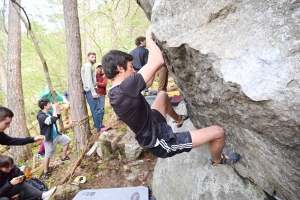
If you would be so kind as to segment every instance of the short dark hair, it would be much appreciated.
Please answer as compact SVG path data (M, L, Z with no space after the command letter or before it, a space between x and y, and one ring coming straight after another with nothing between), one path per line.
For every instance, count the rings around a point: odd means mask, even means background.
M4 155L0 155L0 168L7 168L13 165L14 163L13 159L11 157Z
M127 53L117 50L112 50L110 51L102 57L102 67L104 71L105 75L108 79L111 79L115 77L119 72L117 68L117 66L119 66L123 67L124 70L127 71L127 62L133 60L133 56Z
M98 64L96 68L102 68L102 65L100 64Z
M9 109L5 107L1 106L0 107L0 122L5 120L7 117L12 118L14 115L14 113Z
M92 52L90 52L87 54L87 58L88 57L91 55L96 55L96 53Z
M146 40L146 38L142 36L140 36L136 38L135 41L136 46L139 46L141 43L142 42Z
M41 107L39 108L43 110L44 108L50 101L48 98L43 98L38 101L38 106Z

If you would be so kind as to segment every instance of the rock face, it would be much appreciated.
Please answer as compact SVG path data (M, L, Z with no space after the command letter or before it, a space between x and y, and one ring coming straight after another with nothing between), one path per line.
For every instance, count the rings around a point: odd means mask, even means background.
M100 135L99 140L99 142L97 146L97 154L104 160L110 160L117 155L126 159L127 160L131 161L136 159L139 157L143 150L135 139L135 134L129 129L128 131L123 133L112 130L106 131Z
M167 66L179 89L183 98L187 103L187 110L196 129L217 124L225 128L227 134L226 151L238 151L242 156L241 162L233 167L241 176L256 184L270 195L282 199L300 199L300 193L300 68L300 2L291 0L267 1L231 0L223 1L209 1L200 0L196 1L162 0L151 1L139 0L139 4L145 11L152 24L152 30L163 52ZM159 184L168 184L172 188L173 181L169 181ZM186 168L181 170L176 173L184 175ZM174 191L174 197L181 196ZM189 155L183 159L193 159ZM192 168L194 164L187 167Z
M236 173L232 167L228 166L222 166L220 167L212 166L210 162L207 158L211 156L208 150L208 145L204 145L198 148L193 149L188 153L183 153L170 158L162 159L158 159L154 172L152 186L153 194L157 199L170 200L199 200L205 199L209 200L240 199L246 200L247 199L264 200L268 197L263 191L248 180L242 178ZM185 121L184 125L179 129L172 123L173 119L168 116L167 121L171 125L173 130L177 132L182 131L195 130L194 126L190 120ZM181 113L186 113L187 111L184 103L180 103L176 109L176 112Z

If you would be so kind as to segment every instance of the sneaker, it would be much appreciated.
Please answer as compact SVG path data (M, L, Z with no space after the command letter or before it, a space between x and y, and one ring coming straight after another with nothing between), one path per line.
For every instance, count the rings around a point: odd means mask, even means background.
M63 162L70 160L70 157L66 156L66 157L61 159L62 163Z
M56 188L56 187L53 188L45 192L43 192L42 196L42 200L49 200L53 193L55 192Z
M43 174L43 178L46 180L48 180L50 176L48 172L46 172Z
M109 126L105 126L101 128L100 131L101 132L103 132L111 128Z
M38 153L37 156L38 159L41 160L43 159L43 156L42 155Z

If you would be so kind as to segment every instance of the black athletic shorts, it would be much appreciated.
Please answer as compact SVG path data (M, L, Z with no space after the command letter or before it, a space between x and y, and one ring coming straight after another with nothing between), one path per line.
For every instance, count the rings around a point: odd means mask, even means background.
M182 132L174 133L171 127L167 124L166 120L162 114L158 111L154 109L152 109L153 116L156 118L157 124L157 136L159 141L159 145L155 147L148 149L153 155L163 158L170 157L183 152L187 152L191 151L192 147L192 141L191 136L189 131L185 132Z

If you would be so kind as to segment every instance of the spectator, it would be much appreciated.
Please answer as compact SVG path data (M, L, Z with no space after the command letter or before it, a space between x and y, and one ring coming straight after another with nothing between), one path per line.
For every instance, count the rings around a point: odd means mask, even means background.
M68 112L69 114L69 101L68 101L65 99L63 97L59 92L54 91L56 95L57 100L60 102L64 102L66 105L62 106L64 107L65 116L66 118L66 122L69 123ZM52 97L51 93L48 86L46 84L45 88L45 92L42 92L40 95L40 99L47 98L49 99L51 104L55 103ZM42 159L42 155L44 155L45 151L44 144L43 142L40 146L37 156L40 159ZM53 110L52 108L48 111L53 112Z
M130 53L133 57L134 58L133 63L133 67L136 72L136 73L146 64L148 60L148 56L149 52L148 51L145 47L146 47L146 38L142 36L140 36L135 39L135 43L137 47L130 52Z
M107 126L104 126L103 123L104 109L105 103L106 87L108 80L103 72L101 64L99 64L96 68L96 75L97 89L96 93L98 94L98 99L97 97L98 103L98 107L97 109L100 116L100 125L101 127L100 132L102 132L107 130L111 127Z
M60 107L58 103L53 104L53 107L49 99L45 98L39 100L38 104L41 110L38 112L37 117L42 135L46 136L46 141L44 142L45 150L45 157L43 161L44 167L44 172L43 177L44 179L48 179L50 175L48 171L49 167L50 157L54 156L57 144L59 144L63 146L62 158L61 160L62 162L66 161L70 159L66 154L68 149L69 144L71 140L69 137L63 134L59 133L57 128L56 121L56 120L60 118ZM53 109L53 113L49 112L49 111L52 107Z
M102 126L102 124L100 124L100 113L98 110L98 100L97 102L98 95L96 92L97 85L96 84L96 80L95 73L93 67L93 65L96 61L96 54L92 52L89 52L87 56L87 60L88 62L83 65L81 69L81 76L83 83L83 87L86 97L88 104L89 104L95 126L100 133Z
M0 144L3 145L24 145L30 143L37 142L41 142L45 141L45 136L42 135L34 137L18 138L13 138L9 136L4 133L5 129L9 128L10 126L10 124L14 115L12 111L9 109L5 107L0 106Z
M23 172L15 165L14 166L14 162L12 158L8 156L0 155L0 200L7 200L17 194L20 194L23 190L25 194L28 195L35 197L41 198L44 200L48 200L54 192L56 190L56 186L50 190L46 192L43 192L34 187L26 182L26 178Z
M149 51L145 48L146 46L146 38L142 36L140 36L135 39L135 43L137 47L129 53L134 57L132 64L133 62L133 67L136 73L138 73L141 68L148 62L148 57ZM145 90L141 91L141 93L144 97L146 93L148 88L145 88ZM149 88L152 84L154 79L154 75L153 77L150 81Z

